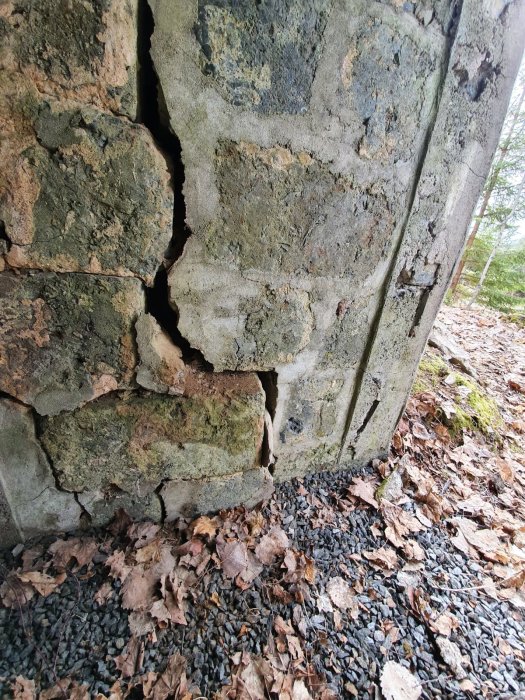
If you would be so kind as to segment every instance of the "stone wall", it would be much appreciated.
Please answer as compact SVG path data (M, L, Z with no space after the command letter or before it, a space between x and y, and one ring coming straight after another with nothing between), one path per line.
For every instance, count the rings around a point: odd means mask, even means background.
M466 228L493 154L522 49L524 4L506 0L424 0L415 4L392 0L170 0L144 0L8 0L0 7L0 157L0 523L5 545L41 531L105 522L122 506L135 517L174 518L243 503L252 505L271 493L272 481L315 470L348 467L384 454L407 396L420 354L464 242Z

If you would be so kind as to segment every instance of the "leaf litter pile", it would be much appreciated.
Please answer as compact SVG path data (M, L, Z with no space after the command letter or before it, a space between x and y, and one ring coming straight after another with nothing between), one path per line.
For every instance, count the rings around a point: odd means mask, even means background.
M277 486L273 499L250 512L241 508L162 526L148 522L134 523L121 511L107 529L38 539L3 553L0 562L0 698L140 698L196 700L202 698L256 700L267 698L294 700L345 698L412 700L419 698L516 698L525 697L525 332L491 313L445 308L441 313L410 400L395 435L388 460L354 472L322 473Z

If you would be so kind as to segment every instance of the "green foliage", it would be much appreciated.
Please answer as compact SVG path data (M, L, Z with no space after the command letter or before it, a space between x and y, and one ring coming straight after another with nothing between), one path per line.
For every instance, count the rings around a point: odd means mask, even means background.
M525 220L525 63L518 77L498 148L477 209L467 250L465 254L461 285L455 286L454 299L460 299L459 289L471 288L468 296L477 302L504 312L519 312L525 309L525 240L520 228Z
M478 298L478 302L506 313L517 312L525 309L525 241L519 245L507 246L497 251L490 266ZM479 234L468 252L463 280L471 286L475 286L494 244L494 238L488 231Z

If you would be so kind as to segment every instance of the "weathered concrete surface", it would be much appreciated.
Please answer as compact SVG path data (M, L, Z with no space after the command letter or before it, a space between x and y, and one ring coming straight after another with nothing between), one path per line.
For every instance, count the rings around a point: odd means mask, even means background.
M135 118L137 111L137 75L138 59L136 50L138 5L137 0L41 0L5 0L0 7L0 68L5 71L20 73L32 81L40 93L94 105L102 109Z
M436 116L400 241L387 278L384 298L376 320L376 330L362 364L362 381L357 383L348 417L342 454L343 458L365 461L381 452L386 453L390 439L408 395L420 357L463 247L466 231L492 159L523 48L525 13L525 5L487 2L464 2Z
M151 0L155 23L152 54L173 129L181 141L185 172L184 193L191 236L169 276L171 302L178 315L178 331L218 370L276 370L278 391L273 424L277 479L318 468L359 461L383 454L404 402L433 317L463 243L466 225L493 151L520 56L522 6L472 0L413 3L324 0L251 3Z
M142 126L89 107L70 102L59 101L40 95L28 79L7 72L1 79L0 118L4 139L0 149L3 165L0 181L0 214L10 246L4 257L6 264L18 268L33 268L61 272L84 272L123 276L138 276L150 285L171 238L173 199L166 163L148 131Z
M160 494L165 506L166 521L170 521L180 517L191 518L201 513L215 512L219 510L242 505L249 508L270 497L273 491L273 481L267 469L259 468L223 477L182 481L168 481L163 484Z
M264 393L256 375L214 375L196 371L188 373L184 397L147 394L113 395L96 400L73 412L45 419L41 427L41 440L53 463L60 487L73 491L93 491L115 487L135 496L141 497L155 490L164 479L193 479L230 474L255 468L260 464L264 421Z
M134 323L144 304L144 296L140 282L134 279L78 274L60 274L41 272L31 272L20 274L5 271L0 276L0 390L32 406L42 415L51 415L74 408L114 389L133 386L136 357L134 338Z
M68 530L79 526L81 513L81 509L71 493L66 493L57 489L50 466L44 453L36 439L31 411L9 400L0 398L0 547L9 545L40 533L55 530Z

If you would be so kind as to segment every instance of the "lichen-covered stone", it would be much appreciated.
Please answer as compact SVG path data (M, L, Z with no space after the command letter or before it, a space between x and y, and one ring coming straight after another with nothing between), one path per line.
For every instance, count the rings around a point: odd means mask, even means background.
M259 468L223 477L182 481L168 481L164 483L160 492L164 504L167 521L171 521L179 517L192 518L201 513L209 513L241 505L251 508L270 497L273 491L273 480L266 468Z
M142 314L136 322L137 343L140 360L136 377L137 383L149 390L164 393L179 395L184 393L186 371L185 364L182 358L182 351L176 346L168 335L160 326L154 317L149 314Z
M38 272L19 274L6 271L0 275L0 390L34 407L40 414L49 415L74 408L106 392L132 385L136 358L134 339L134 323L144 304L143 292L139 280L79 274L61 274Z
M165 160L156 147L150 134L144 127L89 107L43 98L25 81L11 74L0 81L6 90L0 102L0 123L5 126L5 140L1 148L4 166L0 181L0 217L4 220L10 247L4 258L11 267L141 277L147 284L151 284L171 237L173 199Z
M56 487L51 469L46 457L35 436L33 420L29 409L6 399L0 399L0 526L2 533L0 540L0 548L43 532L66 530L78 527L80 523L81 509L71 493L59 491Z
M165 479L193 479L234 473L256 467L260 463L264 416L264 393L256 375L217 375L196 371L188 373L184 397L153 394L102 397L73 412L46 419L43 423L41 439L54 465L58 480L63 488L76 491L90 491L116 487L129 493L141 495L153 491Z
M355 179L332 172L330 166L313 158L306 151L295 153L284 147L261 148L253 143L221 142L217 150L216 167L220 206L217 216L204 230L205 262L220 262L244 271L262 270L268 275L275 274L307 275L317 277L343 277L351 275L356 279L363 278L385 256L393 226L389 203L379 181L365 190L356 183Z
M235 3L222 0L198 0L198 20L195 26L195 35L200 45L200 66L204 74L211 77L223 95L234 105L252 109L263 114L280 113L304 113L308 108L311 89L320 52L323 33L333 0L267 0L263 3L247 2Z
M0 69L21 73L31 79L41 93L74 100L135 118L137 111L137 24L138 0L37 0L5 0L0 9Z

